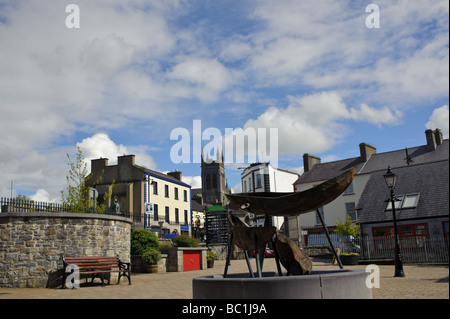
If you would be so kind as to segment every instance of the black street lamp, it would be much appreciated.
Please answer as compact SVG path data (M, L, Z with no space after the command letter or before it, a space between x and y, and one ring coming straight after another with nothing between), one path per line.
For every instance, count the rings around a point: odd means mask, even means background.
M396 220L395 203L396 200L394 194L394 189L396 185L396 181L397 177L391 170L390 166L388 166L388 171L383 176L388 187L390 191L390 199L386 200L391 202L392 211L393 215L394 233L395 239L395 273L394 277L405 277L403 270L402 257L401 257L398 233Z

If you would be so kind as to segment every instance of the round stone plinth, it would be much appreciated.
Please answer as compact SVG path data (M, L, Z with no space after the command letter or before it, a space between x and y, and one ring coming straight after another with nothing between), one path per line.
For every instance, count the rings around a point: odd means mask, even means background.
M310 275L296 276L279 276L274 272L264 272L262 278L251 278L248 273L230 274L225 278L221 275L197 277L193 279L193 298L196 299L348 299L372 299L372 290L366 286L366 280L369 274L363 270L319 270L313 271Z

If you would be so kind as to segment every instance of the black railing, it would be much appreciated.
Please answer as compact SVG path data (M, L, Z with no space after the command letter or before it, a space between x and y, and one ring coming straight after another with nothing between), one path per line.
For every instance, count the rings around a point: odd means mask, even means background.
M14 213L31 212L53 212L72 213L75 211L72 207L58 203L53 203L30 200L31 199L15 198L5 198L1 197L0 200L0 213L5 213L10 212ZM110 208L106 208L104 212L101 212L101 214L110 215L121 216L129 218L134 214L127 211L123 211L117 212ZM94 208L87 208L83 213L95 214L99 214L99 211Z
M3 196L0 200L0 206L1 212L70 212L70 208L59 203L55 203L41 202L28 199L16 198L3 198Z

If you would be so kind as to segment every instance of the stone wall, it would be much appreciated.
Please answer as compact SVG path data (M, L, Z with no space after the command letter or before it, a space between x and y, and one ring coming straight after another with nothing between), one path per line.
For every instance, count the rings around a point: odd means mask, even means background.
M51 213L0 213L0 287L53 287L61 284L62 266L62 255L73 257L78 256L119 256L122 261L130 262L130 237L132 220L124 217L93 214Z

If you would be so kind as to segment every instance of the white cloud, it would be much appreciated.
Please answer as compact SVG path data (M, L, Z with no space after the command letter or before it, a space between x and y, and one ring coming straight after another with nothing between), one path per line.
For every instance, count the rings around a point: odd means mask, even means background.
M193 188L201 188L202 186L201 180L201 176L184 176L183 174L182 179L182 181L187 184L191 186Z
M284 1L261 1L254 11L253 18L264 26L248 37L247 45L251 44L251 50L243 50L243 52L252 51L248 58L248 73L257 84L264 86L278 87L283 85L312 86L317 89L335 90L342 94L357 96L360 104L396 105L409 110L418 101L426 101L437 96L448 96L449 79L448 38L448 20L449 6L447 2L430 0L426 1L405 2L379 1L381 24L379 29L366 29L365 22L367 15L364 4L355 4L350 1L325 1L315 2L286 0ZM237 36L233 42L236 48L242 48L241 41Z
M237 184L231 189L231 193L241 193L242 191L242 185L243 184L239 183Z
M80 54L81 63L87 72L94 72L104 77L108 77L122 67L127 65L132 62L132 58L137 48L125 42L124 38L120 37L115 34L110 34L101 39L96 38L86 43Z
M122 145L123 144L118 145L110 139L108 135L104 133L97 133L91 137L85 138L79 143L77 143L77 147L79 147L84 155L89 168L90 166L90 160L99 158L101 157L109 159L109 164L117 163L117 157L124 155L135 155L135 160L136 164L151 169L156 169L156 164L151 156L139 151L139 147L130 147ZM137 150L137 153L132 152Z
M189 58L175 66L172 71L168 73L168 78L172 80L180 81L182 85L186 85L186 93L194 96L186 96L189 97L197 97L201 99L212 100L216 99L217 94L225 90L230 86L232 79L229 71L216 59L199 58L193 57L194 58Z
M34 195L27 196L32 200L38 202L59 202L59 198L52 198L48 192L44 189L38 189Z
M379 125L386 124L395 124L401 114L398 112L393 112L386 107L380 110L372 108L364 104L357 108L348 108L338 93L334 92L322 92L300 97L290 97L290 103L288 107L284 109L275 107L270 107L262 114L255 119L248 120L244 127L263 128L269 128L274 127L278 128L278 153L281 155L294 155L306 152L320 153L330 149L336 142L345 137L348 132L348 128L342 122L346 120L363 121Z
M447 105L443 105L443 106L434 110L433 110L432 114L429 119L429 120L425 125L427 129L434 129L439 128L441 129L444 136L444 138L449 138L449 106Z
M65 154L73 152L73 135L81 132L93 139L82 142L92 157L108 157L112 161L124 153L136 153L136 162L150 168L155 166L154 156L147 155L150 145L118 145L108 137L95 136L96 132L134 129L150 136L159 143L152 146L167 150L159 133L178 120L189 118L195 111L205 115L212 126L238 127L254 112L244 127L279 127L280 155L328 150L348 133L351 121L367 122L378 126L398 124L400 118L410 116L408 109L422 106L434 99L448 98L448 21L449 5L447 1L398 1L380 0L381 29L370 30L365 27L365 5L349 1L325 1L267 0L229 4L240 13L231 29L226 16L216 20L222 13L216 6L177 0L157 1L77 1L81 11L81 28L69 30L65 26L65 4L50 0L26 1L7 1L0 4L0 115L0 180L7 181L0 185L0 193L8 194L9 181L29 191L46 190L53 199L66 173ZM448 133L448 124L437 122L442 116L437 109L430 119L429 125L439 127ZM199 107L186 107L186 99L192 99ZM287 107L280 107L286 97L289 101ZM223 114L234 121L225 124Z
M398 123L398 120L403 117L403 113L399 111L392 111L387 107L380 109L376 109L372 108L364 103L360 105L359 109L350 109L351 117L355 120L366 121L373 124L380 126L383 124L393 125Z

